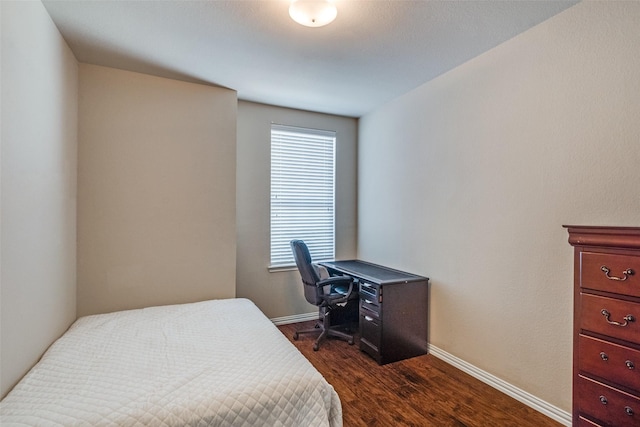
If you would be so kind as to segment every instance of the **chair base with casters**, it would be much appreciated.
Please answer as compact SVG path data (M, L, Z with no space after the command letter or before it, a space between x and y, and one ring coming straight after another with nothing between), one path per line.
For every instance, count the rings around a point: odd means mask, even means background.
M347 341L349 345L354 345L354 339L353 335L336 329L336 326L331 326L331 318L330 314L332 310L327 307L321 307L319 311L320 311L319 319L315 325L314 328L301 330L296 331L293 335L293 340L298 340L300 334L312 333L316 333L320 332L320 334L313 345L313 350L318 352L321 341L329 337L334 337L343 339Z

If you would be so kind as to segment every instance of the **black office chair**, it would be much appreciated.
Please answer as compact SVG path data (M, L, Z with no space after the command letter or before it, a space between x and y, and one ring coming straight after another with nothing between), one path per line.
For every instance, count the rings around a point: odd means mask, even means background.
M301 240L292 240L290 243L297 267L301 275L306 301L319 307L319 320L313 329L300 330L295 332L293 336L294 340L298 340L299 334L321 331L320 335L313 345L313 350L318 351L321 340L329 336L339 337L348 341L349 345L353 345L354 341L353 335L337 330L331 324L331 312L339 306L338 304L346 303L352 296L354 289L354 279L348 276L335 276L321 279L318 267L313 265L309 251L305 243Z

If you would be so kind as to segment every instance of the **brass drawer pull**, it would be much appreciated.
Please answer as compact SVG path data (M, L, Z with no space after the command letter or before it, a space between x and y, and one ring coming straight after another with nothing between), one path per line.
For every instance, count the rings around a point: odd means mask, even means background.
M632 408L628 406L626 406L625 409L626 414L629 416L633 416L634 414L634 412Z
M603 361L607 361L608 360L608 356L605 352L601 352L600 355L600 356Z
M606 397L602 395L599 398L600 402L604 405L607 405L608 401Z
M626 269L623 273L624 278L623 276L622 278L613 276L609 276L610 270L609 268L603 265L602 267L601 265L601 269L605 274L606 278L610 280L623 281L627 280L628 277L634 275L634 271L630 268Z
M635 321L635 317L631 315L627 315L623 318L624 322L623 323L615 321L610 320L610 312L605 309L601 309L601 313L605 318L608 323L612 325L624 327L628 325L630 323L628 322L633 322Z
M364 316L364 319L369 322L372 322L374 319L372 317L368 316Z
M634 363L632 361L628 360L626 360L625 363L626 367L631 370L633 370L635 367Z

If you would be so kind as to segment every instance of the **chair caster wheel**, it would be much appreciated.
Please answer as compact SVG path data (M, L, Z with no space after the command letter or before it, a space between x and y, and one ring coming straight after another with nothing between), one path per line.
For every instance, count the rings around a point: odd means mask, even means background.
M318 325L317 323L314 327L315 329L319 329L320 327L319 323Z
M316 343L314 343L313 347L313 351L318 351L319 349L319 345Z
M299 336L298 332L295 332L293 335L293 339L296 340L300 339L299 338Z
M352 339L351 338L348 342L349 345L354 345L354 340Z

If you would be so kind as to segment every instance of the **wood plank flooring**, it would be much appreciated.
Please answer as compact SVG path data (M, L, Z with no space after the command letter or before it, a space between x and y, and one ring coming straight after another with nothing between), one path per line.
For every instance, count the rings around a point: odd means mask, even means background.
M319 351L315 352L311 349L317 334L302 334L297 342L293 340L292 335L296 329L313 327L315 321L284 325L278 327L296 347L300 350L334 387L342 401L344 427L405 426L471 427L492 426L544 427L561 425L553 420L431 355L427 355L381 366L359 350L357 336L355 345L350 346L344 341L333 339L322 341Z

